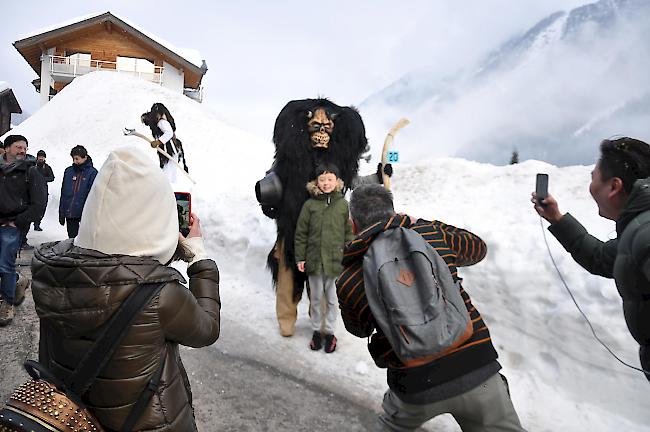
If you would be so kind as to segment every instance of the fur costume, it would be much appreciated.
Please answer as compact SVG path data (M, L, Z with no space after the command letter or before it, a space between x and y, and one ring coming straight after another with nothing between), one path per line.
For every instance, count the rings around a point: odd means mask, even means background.
M181 162L185 171L189 173L181 140L177 138L175 134L176 130L175 120L167 108L161 103L154 103L150 111L142 114L141 119L142 123L149 127L155 140L157 140L164 134L157 125L160 117L164 116L171 126L174 133L173 137L165 143L159 143L158 147L171 155L179 154L179 162ZM159 163L161 170L169 161L167 158L159 153L157 153L159 159Z
M276 148L274 164L271 169L279 178L282 186L282 197L277 205L262 205L262 209L267 216L276 219L278 244L283 244L285 261L293 273L293 296L296 303L302 294L306 276L295 267L294 245L295 226L301 209L309 195L304 185L314 178L315 166L325 163L337 165L339 171L339 178L347 185L353 185L358 172L360 158L367 145L364 126L361 116L355 108L339 106L326 99L291 100L280 112L275 123L273 139ZM267 263L273 274L274 286L278 280L278 260L274 255L274 248L269 255Z

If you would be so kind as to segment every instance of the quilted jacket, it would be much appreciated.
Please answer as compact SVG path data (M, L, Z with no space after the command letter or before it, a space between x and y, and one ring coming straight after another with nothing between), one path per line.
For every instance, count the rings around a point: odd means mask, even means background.
M120 345L83 399L108 431L119 430L141 392L156 370L161 358L165 360L160 386L137 422L134 431L196 431L191 403L192 397L189 382L179 354L179 345L198 347L210 345L218 339L220 328L219 272L214 261L207 259L196 262L188 268L189 289L182 285L185 281L179 272L151 258L107 254L74 246L71 239L63 242L44 244L36 252L32 262L34 299L41 326L39 353L40 362L58 376L65 379L90 347L112 315L132 291L144 282L165 282L164 287L136 317Z

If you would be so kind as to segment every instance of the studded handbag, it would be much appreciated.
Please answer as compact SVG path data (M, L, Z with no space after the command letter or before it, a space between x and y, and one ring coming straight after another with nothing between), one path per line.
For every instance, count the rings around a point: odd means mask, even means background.
M164 283L139 285L114 314L93 346L85 355L67 380L58 379L42 365L34 361L26 361L24 367L32 378L15 389L4 407L0 412L0 432L47 432L51 431L70 432L104 432L102 426L85 405L79 395L84 395L110 358L125 335L127 329L135 316L164 285ZM130 431L158 386L164 363L164 357L149 383L142 392L134 407L130 412L121 430L125 432Z

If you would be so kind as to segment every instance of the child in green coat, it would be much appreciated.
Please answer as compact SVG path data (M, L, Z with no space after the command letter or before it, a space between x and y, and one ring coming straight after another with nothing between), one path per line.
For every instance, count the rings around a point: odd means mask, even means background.
M342 270L343 251L345 244L354 238L349 217L348 204L343 195L343 182L338 176L338 168L331 164L317 166L315 179L307 184L307 189L311 196L302 207L297 223L294 243L297 268L308 275L310 290L310 317L313 333L309 346L313 350L319 350L323 344L321 330L322 326L325 334L325 353L332 353L336 347L336 338L334 334L334 327L338 306L335 281ZM325 293L326 303L325 318L320 304Z

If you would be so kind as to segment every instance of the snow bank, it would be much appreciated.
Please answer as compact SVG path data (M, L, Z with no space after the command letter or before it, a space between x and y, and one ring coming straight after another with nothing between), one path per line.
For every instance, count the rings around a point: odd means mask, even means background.
M648 431L647 398L648 383L642 375L621 366L598 345L561 284L546 252L540 222L529 201L537 171L550 174L550 192L557 197L562 211L570 211L599 239L615 237L614 224L598 217L597 210L587 191L591 167L579 166L560 168L535 160L504 168L456 159L433 159L415 165L396 164L393 181L396 209L415 216L438 219L475 232L489 244L488 258L474 267L459 269L465 285L489 327L523 425L531 431ZM12 132L28 136L31 154L44 148L57 178L50 190L50 203L42 233L30 233L31 242L64 238L65 230L57 224L58 193L63 169L70 164L69 149L78 143L87 147L98 169L111 149L126 145L148 145L137 138L122 136L121 127L138 127L141 132L148 133L139 123L139 116L155 102L164 102L176 119L178 137L184 142L191 174L199 183L192 188L195 211L201 216L208 248L220 266L223 316L248 330L238 351L378 409L385 385L385 372L376 368L366 350L366 341L347 334L339 321L339 346L335 353L311 352L307 346L310 335L306 301L301 302L295 338L281 338L276 328L274 297L264 260L275 239L275 225L261 214L252 188L272 162L273 144L225 124L220 114L159 86L108 72L96 72L76 79L55 98ZM588 275L547 233L549 243L559 268L601 337L627 362L637 365L636 345L624 325L621 306L613 281ZM426 429L444 431L459 430L449 415L430 421Z

